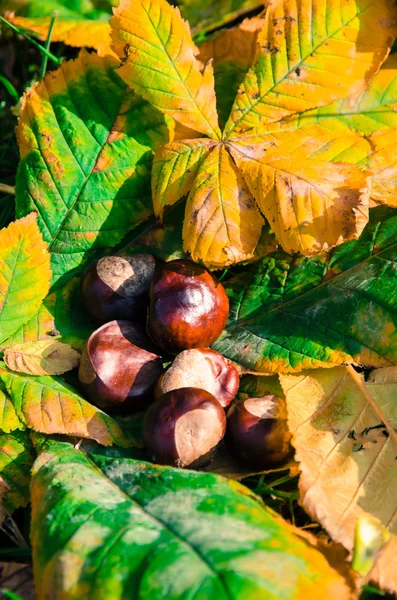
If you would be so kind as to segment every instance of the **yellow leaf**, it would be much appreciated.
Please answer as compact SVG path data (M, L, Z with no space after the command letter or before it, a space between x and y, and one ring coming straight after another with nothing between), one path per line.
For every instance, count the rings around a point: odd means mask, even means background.
M12 223L0 231L0 343L4 342L32 317L38 310L44 297L48 294L51 275L49 253L38 226L36 212L30 214Z
M53 339L44 339L31 342L27 342L11 346L5 350L4 360L9 369L15 371L32 375L59 375L71 370L77 366L81 355L69 345Z
M338 367L305 372L299 375L281 375L280 379L286 398L289 415L289 426L294 436L293 441L301 470L299 483L302 505L312 518L320 522L334 540L343 544L349 551L353 548L356 525L360 517L369 516L378 519L391 534L391 539L381 552L368 578L377 582L382 589L397 593L397 508L396 495L397 407L395 400L397 392L397 367L374 370L368 383L351 368Z
M90 47L95 49L99 56L103 57L107 55L114 54L111 48L110 27L109 23L96 20L75 20L67 18L57 17L54 24L51 36L51 42L61 42L74 47ZM47 38L51 21L51 17L36 18L29 18L10 15L7 15L7 19L15 25L37 35L44 42Z
M220 138L216 108L213 69L211 64L204 65L195 57L198 52L191 38L189 27L183 20L178 9L170 6L165 0L121 0L110 23L112 29L113 49L122 60L122 64L118 71L120 75L129 86L159 109L184 125L216 139Z
M180 198L188 193L192 187L200 165L203 160L208 154L216 142L204 137L191 140L183 140L179 142L174 142L160 147L155 154L152 170L152 191L154 211L156 215L161 217L165 206L175 204Z
M391 130L375 132L370 138L375 152L370 156L369 163L369 169L373 174L371 195L373 199L393 207L397 207L397 139L396 130Z
M258 38L258 47L256 63L246 76L238 92L225 132L226 136L250 129L261 127L266 124L312 108L326 105L338 99L360 95L389 52L395 32L395 15L389 0L278 0L268 3L264 26Z
M284 250L291 253L298 251L307 256L313 256L351 239L357 239L368 221L368 214L370 190L367 186L367 174L357 167L341 163L332 163L315 157L316 152L320 151L322 144L329 143L329 136L312 140L297 138L291 133L287 142L274 150L257 146L250 147L230 145L231 152L261 210L270 224Z
M211 268L221 268L252 257L263 225L263 220L235 164L224 146L216 145L201 165L187 201L183 231L184 249L191 254L193 261L201 261Z

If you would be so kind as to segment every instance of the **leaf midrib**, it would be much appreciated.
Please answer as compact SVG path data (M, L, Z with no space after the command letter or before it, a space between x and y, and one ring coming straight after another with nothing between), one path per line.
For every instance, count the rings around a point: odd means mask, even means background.
M266 93L259 97L249 108L245 110L236 122L234 122L230 130L225 129L226 137L225 135L225 140L230 138L233 133L238 126L252 110L255 107L269 94L273 92L275 88L292 74L296 68L309 58L328 40L331 39L352 22L356 18L362 14L373 5L369 3L363 10L359 11L350 19L334 32L323 39L318 45L313 47L311 51L304 57L301 57L300 61L295 66L276 82L273 85ZM250 71L256 75L255 67L251 67ZM277 122L277 119L268 121L269 122ZM267 24L268 19L267 18L264 28ZM233 107L232 109L231 115L233 112ZM230 114L229 119L230 121L231 116ZM244 80L242 84L244 86ZM299 114L299 112L294 114Z

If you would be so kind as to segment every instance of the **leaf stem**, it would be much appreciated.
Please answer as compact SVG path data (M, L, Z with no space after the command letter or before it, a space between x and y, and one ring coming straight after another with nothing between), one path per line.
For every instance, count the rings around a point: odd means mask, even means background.
M15 187L2 183L0 183L0 192L3 192L11 195L15 195Z
M53 29L55 22L56 19L58 15L58 11L54 11L51 20L46 41L44 47L47 51L49 51ZM48 55L44 54L43 53L40 71L40 79L42 79L46 73L48 61Z
M2 16L0 14L0 21L5 24L18 34L25 38L27 40L41 52L41 53L46 55L50 59L58 66L61 64L61 60L54 55L47 49L25 33L19 28L14 25L8 21Z

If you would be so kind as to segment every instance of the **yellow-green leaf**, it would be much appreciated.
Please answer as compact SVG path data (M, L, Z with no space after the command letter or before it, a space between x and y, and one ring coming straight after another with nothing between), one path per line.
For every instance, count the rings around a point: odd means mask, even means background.
M71 370L79 364L80 354L69 345L56 340L46 339L14 345L7 348L4 355L4 361L9 369L13 371L24 373L31 375L59 375Z
M105 56L113 53L111 49L110 27L108 22L90 19L84 20L76 20L58 16L54 23L51 35L51 42L62 42L68 45L79 48L84 47L94 48L97 52L99 56ZM51 17L31 18L10 15L7 19L17 26L22 28L27 31L36 35L40 40L44 41L47 39L52 19Z
M216 145L201 165L187 201L183 231L184 248L196 262L203 261L209 268L220 268L252 257L263 225L263 220L245 183L231 157L224 146Z
M0 365L0 377L10 396L16 412L20 420L28 427L41 433L58 434L94 439L103 445L117 444L123 447L134 445L134 441L126 437L116 421L81 397L74 389L59 378L47 376L37 377L10 372Z
M34 461L34 453L28 432L16 432L11 434L0 432L0 525L5 515L11 515L14 510L21 506L25 506L29 503L30 497L29 489L30 483L30 471Z
M39 308L42 301L48 292L51 275L49 252L38 227L36 214L32 213L27 216L12 223L6 228L0 231L0 344L13 334L35 314Z
M118 72L128 85L157 108L188 127L216 139L220 138L216 108L213 69L211 64L204 65L195 57L198 52L191 38L189 27L182 19L178 9L171 6L165 0L121 0L110 22L112 30L113 48L123 62Z
M258 51L256 63L246 76L238 92L225 132L227 136L263 125L315 107L324 106L336 100L360 94L388 54L395 34L395 16L390 0L279 0L274 2L268 2L265 24L258 38Z
M17 429L25 429L25 425L19 418L16 412L10 397L2 381L0 381L0 431L8 433Z
M397 139L396 130L389 130L376 132L371 136L370 140L374 149L373 153L369 158L368 166L373 175L372 182L372 191L371 195L373 199L393 207L397 207Z
M368 215L370 191L367 180L368 175L360 168L342 163L332 163L322 159L320 154L328 152L323 145L329 144L329 136L312 140L302 139L298 132L291 132L286 142L274 151L268 148L231 145L232 154L261 210L269 222L279 242L287 252L299 252L307 256L318 254L340 244L344 241L358 238L368 221ZM331 148L331 155L335 156L335 149Z
M312 518L320 522L333 539L352 551L356 524L359 518L368 515L379 519L391 534L391 539L380 554L370 578L378 582L381 587L395 593L397 589L396 571L397 567L397 503L396 499L397 407L395 400L397 392L397 367L374 370L368 383L351 368L338 367L331 369L321 369L296 375L281 375L280 379L286 398L289 415L289 424L301 472L299 483L302 505Z
M184 140L167 144L159 148L155 155L152 170L152 190L154 211L156 215L161 217L165 206L175 204L180 198L188 193L192 187L198 171L199 167L203 160L214 146L215 142L207 138L197 138L192 140Z

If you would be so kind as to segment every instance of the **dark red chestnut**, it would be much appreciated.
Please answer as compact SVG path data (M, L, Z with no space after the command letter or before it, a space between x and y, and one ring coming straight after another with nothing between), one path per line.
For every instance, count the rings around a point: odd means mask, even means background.
M104 325L91 334L83 351L79 371L79 379L89 400L97 406L109 412L130 412L141 409L145 401L151 401L154 384L163 370L161 357L157 354L156 350L144 331L140 326L125 320L115 320Z
M291 450L290 442L291 436L287 424L287 409L283 399L273 395L267 395L257 398L241 399L234 403L228 412L226 442L233 455L242 462L247 463L261 469L271 468L280 464L286 459Z
M161 376L156 384L155 393L156 398L169 391L183 387L192 387L204 389L212 394L224 408L228 406L237 394L239 383L239 374L233 363L217 351L207 348L185 350L177 355L172 364Z
M81 281L81 293L84 305L89 316L94 322L101 324L117 319L124 319L138 321L146 321L150 282L154 273L155 265L155 258L148 254L138 254L125 257L117 256L108 256L100 259L91 265L85 273Z
M172 354L186 349L210 346L219 336L224 328L227 320L229 308L229 301L223 286L203 267L191 261L180 259L163 264L157 267L150 287L150 304L148 324L148 332L155 344Z
M168 464L183 468L188 467L195 468L203 466L209 462L218 444L225 434L226 426L226 419L224 411L218 401L207 391L195 388L188 387L168 392L150 406L145 415L143 423L143 440L145 449L149 457L154 461L160 464Z

